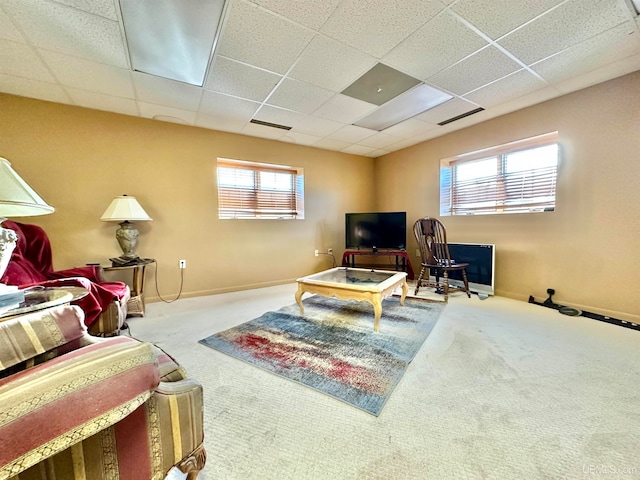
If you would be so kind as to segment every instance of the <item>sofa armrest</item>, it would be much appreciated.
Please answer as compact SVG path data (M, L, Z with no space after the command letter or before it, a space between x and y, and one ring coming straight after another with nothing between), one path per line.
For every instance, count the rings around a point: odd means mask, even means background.
M0 380L0 478L10 477L123 419L146 401L159 383L159 376L154 352L150 345L125 337L94 339L92 344L72 351L42 364Z

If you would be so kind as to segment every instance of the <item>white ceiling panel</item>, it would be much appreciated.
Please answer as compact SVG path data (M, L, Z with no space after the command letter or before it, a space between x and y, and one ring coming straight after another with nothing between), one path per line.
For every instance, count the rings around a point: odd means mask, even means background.
M373 157L381 155L604 81L640 70L640 21L629 0L324 0L229 0L203 88L131 70L118 0L0 0L0 92L159 120L173 122ZM380 132L353 126L355 121L386 108L340 94L378 63L396 69L453 95L451 100ZM175 2L175 15L164 27L168 38L177 42L194 31L176 33L182 23L178 18L182 2ZM289 131L249 123L252 118L293 127ZM457 117L481 106L486 110L441 125L437 123Z
M283 74L291 67L298 56L310 41L314 33L308 29L286 20L252 4L243 0L232 0L229 17L224 28L224 34L220 41L218 53L231 58L275 72Z
M212 66L211 72L205 84L205 89L217 92L240 97L260 102L266 99L283 76L220 56L218 56Z
M500 40L498 43L528 65L575 45L622 23L629 20L629 10L624 8L623 4L616 0L569 0Z
M461 23L454 15L446 11L427 23L390 52L383 58L383 62L415 77L423 80L429 77L487 45L487 41Z
M399 43L443 9L443 5L437 0L426 2L422 0L407 0L391 2L387 0L344 0L334 12L321 29L322 32L359 50L369 53L377 58L381 58Z
M429 78L428 82L435 86L458 95L462 95L501 78L522 68L509 57L493 46L489 46L449 68Z
M334 93L328 90L293 79L285 78L280 84L267 101L268 104L293 110L304 113L311 113L332 97Z

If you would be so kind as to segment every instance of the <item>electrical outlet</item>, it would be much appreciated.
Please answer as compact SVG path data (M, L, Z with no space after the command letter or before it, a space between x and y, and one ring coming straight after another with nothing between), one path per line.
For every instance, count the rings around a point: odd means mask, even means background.
M318 257L319 253L319 250L316 249L314 252L315 257Z
M328 255L333 255L333 250L332 248L328 248L328 252L327 250Z
M179 268L182 269L186 269L186 260L183 259L179 261Z

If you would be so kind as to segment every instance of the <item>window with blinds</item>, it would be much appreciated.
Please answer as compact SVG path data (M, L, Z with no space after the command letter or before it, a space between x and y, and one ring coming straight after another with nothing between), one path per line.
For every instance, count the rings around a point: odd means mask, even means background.
M304 219L304 177L302 168L226 159L218 159L217 166L218 202L219 219L246 219L250 218L271 219Z
M551 211L555 209L558 154L557 132L546 134L442 160L440 167L440 216L512 213L521 213Z

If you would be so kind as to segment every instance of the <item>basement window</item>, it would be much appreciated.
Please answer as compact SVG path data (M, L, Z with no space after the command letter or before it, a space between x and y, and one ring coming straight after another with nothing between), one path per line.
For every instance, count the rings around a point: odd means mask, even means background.
M304 219L304 176L302 168L237 160L218 158L217 163L218 209L220 219Z
M558 155L557 131L546 134L441 160L440 167L440 216L543 212L555 210Z

